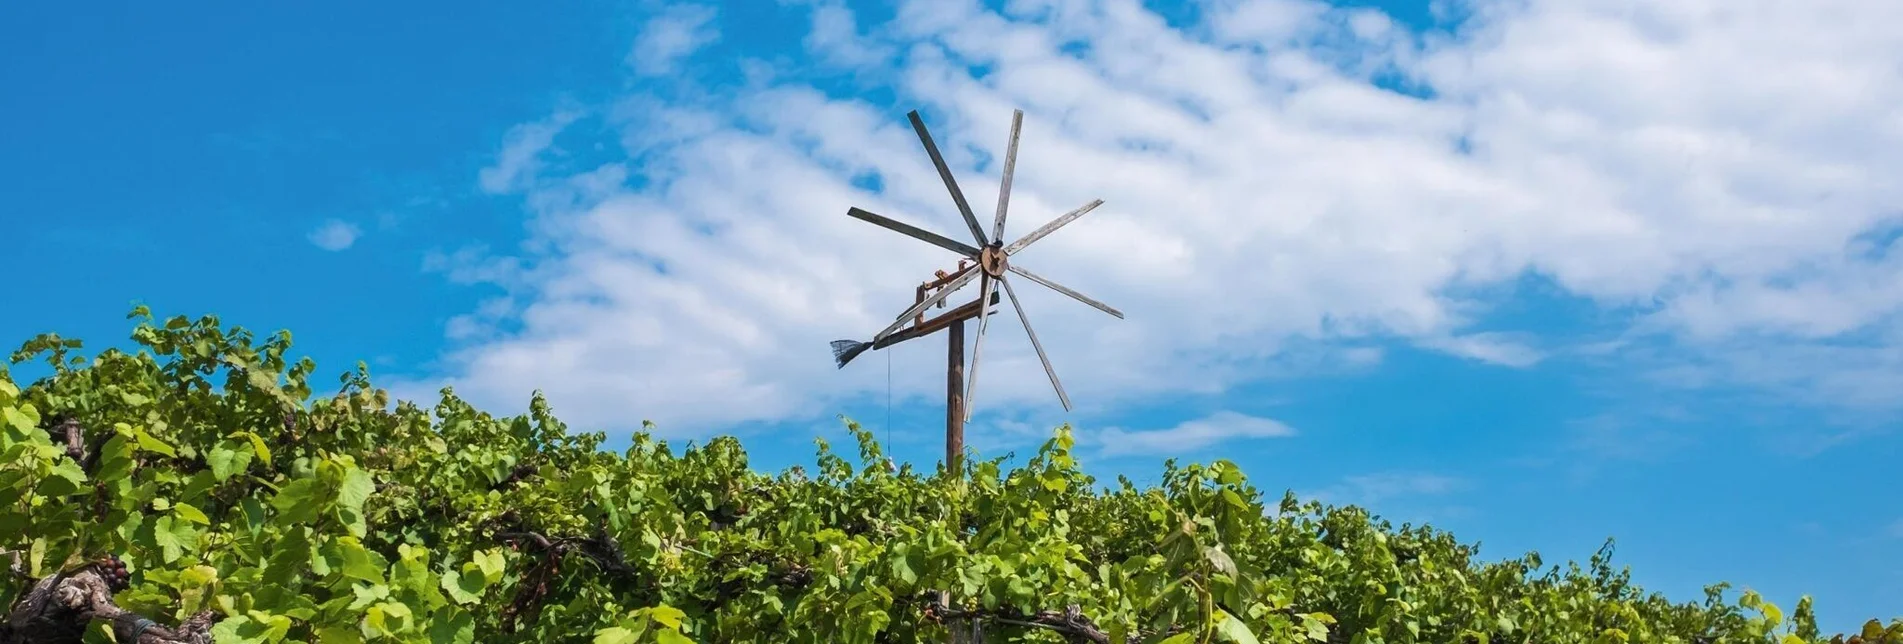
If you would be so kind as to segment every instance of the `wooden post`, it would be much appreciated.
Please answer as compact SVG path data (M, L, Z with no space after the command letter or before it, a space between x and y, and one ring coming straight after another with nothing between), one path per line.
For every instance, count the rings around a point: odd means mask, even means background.
M950 323L948 330L948 365L945 458L947 471L955 476L961 476L962 470L963 434L964 420L962 416L964 409L964 322L962 318Z

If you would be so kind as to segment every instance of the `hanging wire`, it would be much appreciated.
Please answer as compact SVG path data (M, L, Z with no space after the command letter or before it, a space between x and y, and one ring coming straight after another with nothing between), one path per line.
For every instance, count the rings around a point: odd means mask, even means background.
M885 426L885 448L889 457L893 447L890 436L891 432L892 398L892 353L893 347L888 347L886 352L887 358L887 404Z

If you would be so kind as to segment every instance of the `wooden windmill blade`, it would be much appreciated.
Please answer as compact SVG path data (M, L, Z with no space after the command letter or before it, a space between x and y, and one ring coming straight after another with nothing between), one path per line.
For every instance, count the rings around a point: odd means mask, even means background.
M910 236L962 255L968 258L976 259L980 253L979 249L932 232L854 207L849 209L848 215Z
M1067 412L1071 410L1071 404L1057 376L1030 323L1010 282L1001 280L1005 291L1011 300L1012 306L1025 330L1064 408Z
M977 245L973 246L857 207L848 209L848 215L960 255L960 269L921 286L917 301L869 341L840 340L832 343L834 358L840 367L867 350L878 350L944 329L948 331L947 464L955 464L962 445L962 424L969 414L990 313L1001 288L1022 325L1063 407L1069 412L1072 405L1007 275L1013 273L1069 296L1121 319L1124 314L1098 301L1013 264L1012 256L1100 206L1103 200L1094 200L1053 220L1006 246L1003 240L1022 124L1022 110L1015 110L1006 149L996 210L989 236L976 217L917 111L910 112L907 116ZM930 320L918 318L924 311L940 304L976 277L979 281L979 298ZM963 321L976 317L980 324L973 343L969 379L964 379ZM964 260L976 261L974 265L964 266Z
M1100 206L1104 202L1101 200L1094 200L1057 218L1022 238L1005 247L1004 252L1008 255L1014 255L1025 247L1050 234L1065 225Z
M1014 115L1003 168L998 203L991 241L981 251L978 258L984 281L981 287L985 298L991 294L994 283L1002 286L1010 296L1012 307L1032 344L1065 410L1070 411L1071 405L1059 379L1006 275L1006 271L1018 273L1034 281L1103 310L1120 319L1123 315L1114 309L1063 286L1026 271L1010 261L1011 256L1098 207L1103 201L1095 200L1048 223L1008 246L1002 243L1021 130L1022 110L1016 110ZM975 399L975 386L980 365L979 358L988 326L988 317L981 314L979 328L973 343L972 362L964 395L966 407L964 414L968 419Z
M980 225L931 136L918 112L915 110L908 113L908 118L947 188L960 214L967 224L975 240L981 245L989 244Z
M1008 141L991 238L1001 242L1005 225L1023 115L1021 110L1014 110L1012 126ZM967 375L968 381L964 391L964 417L969 418L975 395L975 386L979 370L981 350L988 326L989 315L980 314L979 327L973 343L971 366ZM993 278L988 269L981 282L980 299L984 300L992 296L995 282L1002 281L1002 273ZM988 245L979 255L980 268L984 268L987 260L996 256L997 252L993 245ZM1066 398L1064 404L1067 412L1070 407ZM1055 383L1055 375L1052 371L1051 376ZM1014 298L1013 307L1017 304Z
M1060 284L1039 276L1020 266L1013 264L1008 267L1009 270L1046 287L1066 295L1120 319L1125 317L1120 311L1094 299L1086 296Z
M1010 138L1005 145L1005 175L997 187L997 217L991 218L991 238L1000 242L1005 238L1005 211L1010 204L1010 173L1018 167L1018 133L1024 125L1024 111L1010 111ZM978 334L971 342L971 373L964 373L968 380L965 384L965 417L971 417L971 403L978 390L978 358L984 349L984 334L991 326L991 317L981 311L978 315ZM978 287L978 299L989 299L996 280L1003 280L1003 273L994 279L985 263L998 251L987 243L985 249L978 253L978 267L987 271ZM1069 413L1069 403L1063 408ZM1012 301L1012 307L1016 307L1016 301Z

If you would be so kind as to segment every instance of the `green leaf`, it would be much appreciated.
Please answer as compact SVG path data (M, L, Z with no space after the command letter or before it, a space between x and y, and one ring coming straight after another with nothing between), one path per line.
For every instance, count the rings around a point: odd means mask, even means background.
M226 442L213 446L207 455L206 459L216 480L222 482L236 474L244 471L248 466L253 455L249 449L234 449L230 442Z
M501 549L490 549L476 553L472 563L475 569L481 572L483 577L487 584L497 583L506 569L506 561Z
M212 628L213 641L219 644L262 644L268 641L266 637L268 629L265 625L255 622L246 616L240 615L230 617L221 621Z
M672 629L680 629L685 616L684 612L676 608L663 604L654 607L649 610L648 617L655 622Z
M376 584L384 583L383 570L373 559L374 554L366 550L355 538L346 537L337 539L338 549L342 559L341 573L346 577Z
M202 511L187 503L179 502L172 507L172 512L187 521L201 525L210 525L211 521Z
M1223 641L1239 644L1259 644L1259 640L1243 621L1228 613L1218 610L1217 615L1216 632Z
M682 634L676 631L666 630L655 632L657 644L696 644L693 640Z
M461 604L468 605L480 602L487 582L480 573L466 575L459 571L451 570L442 574L440 580L441 587L451 600Z
M209 586L218 579L218 571L210 566L198 565L186 569L180 572L179 578L182 583L191 586Z
M916 584L918 577L905 553L901 552L891 558L891 564L892 573L901 581L908 586Z
M164 455L164 456L176 458L177 454L174 448L170 445L152 436L143 428L135 429L135 436L141 450Z
M278 583L289 583L311 566L313 551L305 529L300 527L291 529L273 543L268 555L268 561L263 577Z
M1781 623L1784 619L1781 609L1772 603L1767 601L1762 603L1758 608L1767 621L1769 625L1774 626Z
M1040 476L1040 483L1046 490L1054 492L1060 492L1066 489L1068 485L1068 479L1060 472L1056 471L1052 471Z
M289 630L291 622L288 618L280 615L271 615L257 611L250 611L244 614L232 616L218 623L212 628L213 641L219 644L261 644L281 641Z
M67 458L61 458L51 469L49 477L43 480L40 487L41 494L51 497L61 497L78 493L88 478L78 464Z
M264 440L257 434L253 432L238 432L250 442L257 459L264 462L268 467L272 460L272 452L267 446Z
M410 608L406 604L394 602L390 602L381 605L386 615L397 618L406 618L412 615Z
M1206 559L1217 572L1234 577L1237 573L1237 568L1232 558L1219 547L1210 546L1203 548L1203 553Z
M1328 625L1334 623L1333 617L1325 613L1312 613L1299 616L1305 637L1314 641L1326 641L1328 637Z
M428 631L432 644L471 644L475 641L474 636L476 622L474 616L460 610L449 609L437 611L433 618L434 622Z
M319 510L315 503L320 483L315 478L301 478L284 485L272 499L271 506L279 512L279 520L287 524L298 524L311 522Z
M31 576L38 578L47 576L49 572L44 566L47 547L47 540L43 537L34 539L29 546L28 559L28 569Z
M268 641L277 642L283 639L293 624L291 619L284 615L270 615L253 611L249 614L256 620L260 621L267 626L266 635Z
M364 625L367 635L374 636L390 636L403 627L403 618L390 614L391 606L401 606L401 604L385 602L368 607L364 614Z
M1242 483L1244 479L1242 472L1233 462L1226 460L1218 460L1215 464L1219 472L1218 477L1218 483L1222 485L1236 485Z
M132 448L123 435L115 434L102 445L100 449L96 475L100 481L115 481L126 477L131 473L134 463Z
M637 637L633 631L624 627L616 626L596 631L592 644L635 644Z
M351 468L345 474L338 491L337 501L340 506L353 512L360 512L365 502L375 489L375 482L370 474L360 469Z
M351 626L339 625L329 625L318 630L319 644L362 644L363 638L358 629Z
M38 428L36 419L30 418L18 408L10 406L0 407L0 416L13 428L25 435L38 435L43 436Z
M190 522L178 518L171 513L158 518L154 525L154 543L161 549L162 561L169 564L179 559L187 549L196 547L197 533Z

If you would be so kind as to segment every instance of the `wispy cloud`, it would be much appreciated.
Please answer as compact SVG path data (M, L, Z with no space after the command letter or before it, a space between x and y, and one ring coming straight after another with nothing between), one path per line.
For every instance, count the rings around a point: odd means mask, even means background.
M681 4L668 7L647 22L641 30L627 60L638 73L645 75L662 75L674 72L680 60L717 41L720 35L714 21L718 13L712 6Z
M480 170L478 175L479 185L483 191L493 194L510 193L528 188L530 182L542 168L542 155L551 148L557 135L582 115L575 110L562 110L541 121L517 125L507 133L493 164Z
M1527 367L1539 363L1545 356L1539 351L1525 344L1522 339L1512 334L1485 332L1449 337L1436 337L1423 339L1420 345L1453 355L1492 364L1511 367Z
M1569 437L1566 446L1577 455L1584 456L1586 460L1571 459L1577 467L1588 467L1602 461L1653 461L1691 445L1694 439L1671 430L1674 425L1684 424L1688 415L1685 410L1671 407L1657 407L1643 410L1628 409L1616 412L1608 412L1577 420L1568 424Z
M1464 489L1466 483L1460 479L1435 473L1395 471L1349 476L1336 484L1311 493L1312 497L1330 504L1350 504L1371 506L1395 499L1444 495Z
M1105 456L1150 455L1176 455L1190 453L1234 440L1290 437L1296 434L1294 429L1278 421L1224 410L1200 418L1186 421L1166 429L1132 431L1113 427L1095 433L1089 440Z
M311 243L324 250L333 252L346 250L353 246L362 235L362 230L356 224L336 219L329 219L307 234L307 238Z
M1475 513L1474 508L1459 502L1459 494L1471 486L1465 479L1427 472L1409 471L1390 471L1350 476L1331 486L1308 493L1297 492L1298 497L1318 500L1326 504L1339 506L1354 505L1394 521L1422 524L1470 516Z

